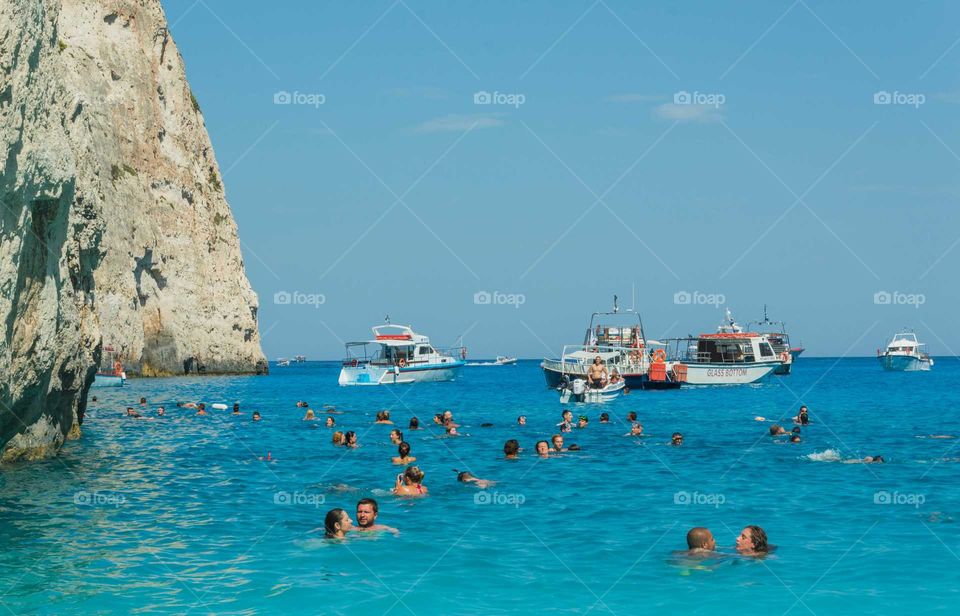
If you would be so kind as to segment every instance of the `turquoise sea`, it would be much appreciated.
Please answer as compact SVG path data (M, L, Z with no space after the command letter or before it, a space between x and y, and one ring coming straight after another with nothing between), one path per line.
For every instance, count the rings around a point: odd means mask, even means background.
M633 393L607 405L574 408L589 417L589 426L566 435L583 449L541 461L532 453L535 441L555 433L561 410L556 394L545 389L537 362L464 369L458 382L375 388L339 388L338 363L314 362L273 369L270 376L130 380L124 388L91 390L99 402L91 403L80 440L67 443L58 459L0 469L0 604L12 613L332 613L336 614L603 613L801 614L956 613L960 610L960 439L922 438L931 435L960 435L960 364L955 358L940 358L931 373L883 373L874 359L824 359L800 357L793 374L757 385ZM400 535L366 536L332 544L316 532L328 508L353 509L363 495L379 499L379 522L400 528ZM372 424L376 410L389 409L424 470L430 496L412 501L388 494L399 467L390 464L389 426ZM685 547L685 531L698 524L712 529L724 557L701 563L683 562L672 553ZM323 422L304 422L298 399L308 400L322 420L321 404L336 404L338 429L357 431L360 449L335 448ZM763 526L776 550L762 561L733 555L734 539L747 523ZM788 430L801 401L809 405L812 422L797 445L771 438L758 416L781 420ZM174 404L187 400L242 404L242 417L218 410L203 418ZM136 420L123 415L142 396L169 413L164 419ZM451 408L465 436L444 439L430 417ZM483 493L455 482L454 468L498 482ZM519 461L504 461L501 446L516 437L525 449ZM885 465L845 464L830 459L883 454ZM637 411L646 437L626 437L629 410ZM414 414L427 429L415 432L405 430ZM686 436L682 447L667 445L674 430ZM598 423L600 411L611 413L611 424ZM529 419L523 428L514 422L520 413ZM263 422L251 422L253 410L262 412Z

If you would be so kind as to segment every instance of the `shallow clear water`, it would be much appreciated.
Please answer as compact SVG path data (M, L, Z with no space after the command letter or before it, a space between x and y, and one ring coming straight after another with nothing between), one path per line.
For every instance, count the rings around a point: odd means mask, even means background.
M338 388L335 363L310 363L275 369L269 377L182 378L129 381L125 388L91 390L101 401L90 406L82 440L68 443L58 459L0 469L0 602L15 613L114 612L136 611L444 614L477 612L630 613L649 611L716 613L956 613L960 605L960 493L957 489L960 441L916 437L934 434L960 435L960 362L942 358L931 373L883 373L874 359L803 359L795 364L795 374L760 385L633 393L603 407L615 421L598 424L599 406L583 407L591 425L566 437L584 450L541 461L532 454L534 442L555 432L561 408L555 393L546 391L536 361L513 366L465 368L459 382L382 388ZM670 553L685 546L685 532L694 525L708 526L726 553L744 524L761 524L778 549L763 562L733 556L699 567L677 562ZM387 407L401 429L415 413L428 429L404 434L425 473L430 497L410 501L389 496L395 474L388 426L372 425L373 413ZM353 511L358 498L372 495L380 501L379 522L401 528L401 534L330 543L314 532L329 507ZM297 399L340 406L338 428L356 430L362 446L356 451L333 447L322 422L303 422ZM754 416L791 420L801 398L815 423L804 430L802 444L774 442ZM242 401L242 417L218 410L203 418L173 407L176 400ZM149 421L127 419L122 410L141 396L168 408L168 418ZM455 483L454 468L499 482L487 492L493 503L475 502L478 490ZM468 436L442 439L429 419L449 407ZM829 449L846 458L882 453L884 465L843 464L806 458ZM627 411L637 410L648 438L625 438ZM504 461L502 444L517 437L526 450L519 461ZM298 493L301 504L276 503L277 492ZM684 432L685 444L677 449L666 444L673 430ZM528 416L526 428L514 424L520 412ZM255 408L263 413L263 422L250 422Z

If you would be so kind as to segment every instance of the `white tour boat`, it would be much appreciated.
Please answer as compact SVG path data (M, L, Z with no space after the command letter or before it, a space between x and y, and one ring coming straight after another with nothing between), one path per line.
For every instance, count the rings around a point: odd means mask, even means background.
M372 327L375 339L367 341L346 343L347 357L343 362L339 378L339 385L373 385L447 381L453 380L458 370L464 366L465 350L462 346L454 350L460 353L459 359L446 351L437 350L431 344L428 337L414 332L410 326L389 324ZM374 349L372 353L367 353L370 348Z
M687 366L686 384L693 385L749 384L760 380L783 365L783 359L776 354L766 335L752 332L745 332L733 320L728 309L727 319L714 334L702 334L697 337L671 339L676 345L678 352L675 356Z
M916 335L913 331L903 330L895 335L884 352L878 351L878 358L884 370L893 371L928 371L932 368L934 360L920 348L926 345L918 342Z

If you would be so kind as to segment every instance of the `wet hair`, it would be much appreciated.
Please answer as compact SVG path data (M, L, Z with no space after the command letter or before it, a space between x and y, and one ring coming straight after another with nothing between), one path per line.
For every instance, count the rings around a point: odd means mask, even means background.
M254 411L252 415L254 417L260 417L261 415L259 411Z
M519 415L517 419L517 423L519 424L521 420L526 420L525 415Z
M140 399L140 403L143 404L147 403L146 402L146 398L145 397L141 397Z
M510 439L505 442L503 449L506 455L514 455L518 453L520 448L519 443L516 439Z
M751 541L754 552L767 552L769 548L767 536L765 532L761 527L754 525L750 525L745 527L751 531Z
M93 396L92 398L92 402L96 402L98 401L97 396Z
M483 423L479 426L482 428L494 427L493 426L494 424L492 423Z
M873 462L876 463L883 463L885 462L884 458L880 455L875 455L877 456L873 456Z
M336 525L342 521L347 512L340 508L336 508L327 512L324 523L325 532L326 536L331 537L337 533Z
M568 409L564 409L562 412L562 416L566 416L568 413L572 415L572 411L571 411Z
M441 413L439 413L434 415L434 419L437 423L441 423L443 420L443 414Z
M398 453L401 458L406 458L410 454L411 448L410 444L405 441L401 441L398 446Z
M795 433L790 437L790 442L801 442L801 438L799 434Z
M205 403L201 403L198 405L198 409L201 410L205 410Z
M574 443L569 445L567 448L570 451L578 451L580 450L580 446L578 444Z
M382 414L382 419L385 420L389 420L390 416L390 412L388 410L384 410L380 413Z
M471 472L467 471L457 472L457 481L461 482L465 482L471 478L475 478Z
M384 419L384 411L377 411L375 417L375 421L380 421Z
M234 412L238 412L240 409L240 404L238 403L234 403L233 406L233 410Z
M410 420L409 425L409 429L418 429L419 427L419 421L417 417L412 417Z
M809 419L808 414L804 412L799 415L800 424L805 425L809 424Z
M609 421L609 414L606 412L604 412L600 414L599 419L602 423L603 422Z
M332 442L337 445L342 445L345 441L344 433L340 431L335 431L332 436Z
M350 438L356 439L356 433L353 431L349 431L344 434L344 442L348 442L352 439Z
M771 436L776 436L784 433L783 429L779 424L774 424L769 428L769 432Z
M416 466L410 466L406 468L403 474L405 478L416 484L420 484L424 477L424 473Z
M712 535L708 529L704 527L694 527L688 531L686 538L688 547L690 549L700 549L705 548L707 544L712 537Z
M637 415L635 411L630 411L627 416L628 421L636 421L637 419Z
M536 442L536 448L539 448L539 446L541 443L547 446L548 450L549 449L551 445L548 441L543 440Z
M551 444L554 440L555 440L559 438L561 439L563 438L561 434L556 434L550 437Z
M363 498L358 501L357 505L358 509L361 505L370 504L372 507L374 514L378 514L378 505L377 501L371 498Z
M402 432L398 429L392 429L390 435L393 436L395 432L400 441L403 441L403 436Z

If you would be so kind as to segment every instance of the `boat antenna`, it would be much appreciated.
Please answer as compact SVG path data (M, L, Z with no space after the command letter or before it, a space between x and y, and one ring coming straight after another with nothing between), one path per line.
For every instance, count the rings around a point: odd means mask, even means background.
M614 298L613 307L613 311L615 314L619 312L618 301L618 297L615 293Z

